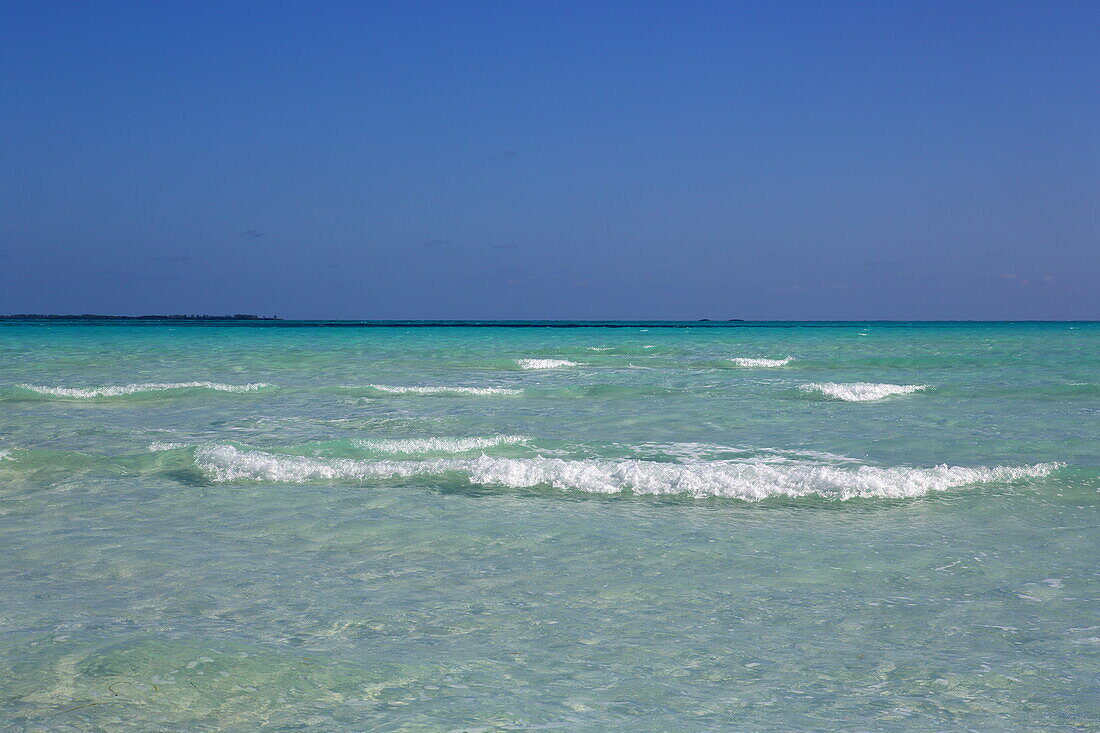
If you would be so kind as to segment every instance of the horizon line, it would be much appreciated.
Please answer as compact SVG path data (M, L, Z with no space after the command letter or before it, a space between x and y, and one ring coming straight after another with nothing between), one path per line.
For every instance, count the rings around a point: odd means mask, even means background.
M731 328L765 324L926 324L973 323L977 324L1036 323L1098 323L1100 319L975 319L971 318L935 319L912 318L908 319L667 319L406 319L284 318L248 314L218 315L195 314L179 315L45 314L13 314L0 316L0 321L13 322L74 322L81 323L126 322L239 325L274 327L286 326L431 327L543 327L547 328L590 327L635 327L676 328L700 327L713 328Z

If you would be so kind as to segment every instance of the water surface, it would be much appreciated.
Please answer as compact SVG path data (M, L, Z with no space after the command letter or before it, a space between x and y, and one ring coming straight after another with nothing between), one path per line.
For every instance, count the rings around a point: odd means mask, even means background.
M317 324L5 323L0 334L0 726L12 731L677 729L1094 730L1100 725L1100 551L1100 325L1092 323L622 324L565 328L364 327Z

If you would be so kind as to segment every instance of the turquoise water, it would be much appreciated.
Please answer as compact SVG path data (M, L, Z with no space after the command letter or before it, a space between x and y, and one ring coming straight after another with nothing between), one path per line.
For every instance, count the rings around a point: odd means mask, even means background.
M371 328L295 325L9 324L0 322L0 724L9 731L402 730L791 730L1095 730L1100 728L1100 501L1100 324L1089 323L995 324L713 324L680 328Z

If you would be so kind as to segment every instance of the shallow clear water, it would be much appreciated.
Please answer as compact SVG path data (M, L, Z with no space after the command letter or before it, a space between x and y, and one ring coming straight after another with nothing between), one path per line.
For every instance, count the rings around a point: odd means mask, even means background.
M0 323L0 727L12 731L673 729L1094 730L1100 725L1100 531L1100 324L747 324L732 328L412 328Z

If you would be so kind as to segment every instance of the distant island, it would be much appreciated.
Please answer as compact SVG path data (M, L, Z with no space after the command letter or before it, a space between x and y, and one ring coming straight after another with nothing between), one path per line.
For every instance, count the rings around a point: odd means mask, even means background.
M226 320L241 321L269 321L282 320L275 316L266 317L252 314L214 315L177 314L167 315L151 315L129 316L93 314L66 315L50 314L13 314L11 315L0 315L0 319L15 320L77 320L89 321L112 320L154 320L177 321L222 321Z

